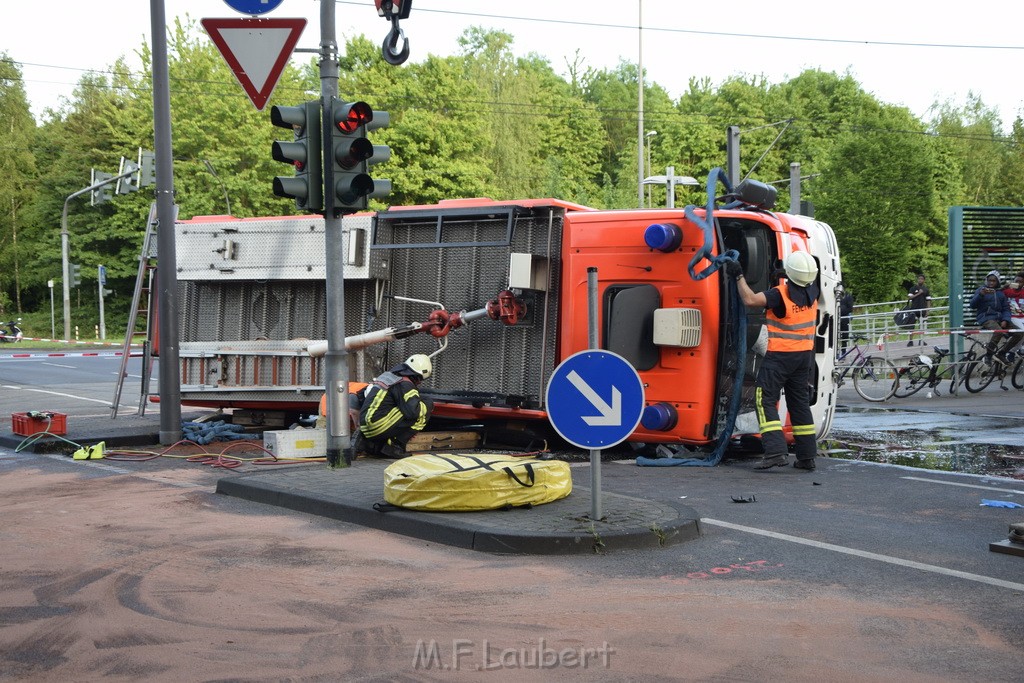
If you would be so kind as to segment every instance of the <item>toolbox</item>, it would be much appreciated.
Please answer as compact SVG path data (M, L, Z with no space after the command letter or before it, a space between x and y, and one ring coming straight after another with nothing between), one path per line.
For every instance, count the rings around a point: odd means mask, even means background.
M277 458L287 459L324 457L326 453L326 429L293 429L289 430L266 431L263 433L264 447Z
M13 433L20 436L30 436L34 434L45 432L59 436L65 435L67 428L67 415L62 413L49 411L32 411L31 413L27 412L14 413L11 417Z

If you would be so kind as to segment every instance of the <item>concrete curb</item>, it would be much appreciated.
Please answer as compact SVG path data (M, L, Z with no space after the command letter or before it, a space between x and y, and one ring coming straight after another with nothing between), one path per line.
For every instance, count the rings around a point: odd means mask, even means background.
M594 524L590 521L591 501L589 489L577 486L568 498L532 508L462 513L426 512L406 510L386 505L383 496L383 470L389 461L358 461L351 467L334 471L312 466L283 466L272 471L218 479L216 491L222 494L439 543L483 552L507 554L590 554L622 549L664 547L700 537L699 516L692 508L603 492L602 501L603 520Z

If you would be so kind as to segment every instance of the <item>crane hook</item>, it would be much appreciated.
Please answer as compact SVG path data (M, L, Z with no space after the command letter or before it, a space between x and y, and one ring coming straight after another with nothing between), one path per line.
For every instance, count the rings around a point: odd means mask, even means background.
M382 55L385 61L392 65L400 65L408 59L410 51L409 42L399 24L400 19L408 18L411 11L412 0L376 0L375 4L379 15L391 21L392 27L382 43Z
M409 41L405 36L404 32L398 25L398 21L397 17L393 17L392 22L392 27L382 43L382 55L384 60L388 63L395 66L401 65L408 59L410 52ZM402 48L398 50L398 46L401 41Z

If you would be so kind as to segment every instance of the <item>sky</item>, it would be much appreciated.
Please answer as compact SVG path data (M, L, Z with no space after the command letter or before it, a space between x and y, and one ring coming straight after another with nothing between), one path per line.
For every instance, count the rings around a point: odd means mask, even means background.
M415 0L410 18L402 22L414 62L429 55L457 54L457 37L470 25L502 30L514 36L513 50L518 56L533 52L546 57L558 73L565 75L578 50L584 67L613 68L622 60L643 63L648 78L676 97L685 91L691 78L709 78L715 84L735 75L761 76L777 84L809 68L849 74L882 102L905 106L924 119L933 103L949 101L962 107L971 92L1000 113L1006 133L1024 108L1024 35L1020 30L1024 6L1016 0L991 0L982 7L946 0L862 0L856 4L801 0L771 3L737 0L722 4L681 0L589 0L559 3L548 0L521 0L505 3L464 0ZM105 71L122 55L133 68L140 67L135 53L143 42L151 42L151 0L48 0L44 2L0 0L0 50L21 64L30 105L37 116L72 96L75 85L86 70ZM340 45L348 35L364 35L379 44L391 26L377 15L372 0L336 0L336 28ZM320 36L319 0L283 0L266 18L306 17L309 21L297 47L318 48ZM243 18L224 0L162 0L168 24L175 16L201 18ZM299 53L292 58L306 63L312 55Z

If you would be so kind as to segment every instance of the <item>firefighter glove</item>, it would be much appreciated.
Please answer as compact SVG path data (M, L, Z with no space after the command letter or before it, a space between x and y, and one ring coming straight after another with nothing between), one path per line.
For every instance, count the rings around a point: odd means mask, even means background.
M738 279L743 276L743 272L742 268L738 262L733 260L726 260L723 267L727 276L733 279Z

